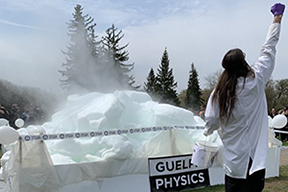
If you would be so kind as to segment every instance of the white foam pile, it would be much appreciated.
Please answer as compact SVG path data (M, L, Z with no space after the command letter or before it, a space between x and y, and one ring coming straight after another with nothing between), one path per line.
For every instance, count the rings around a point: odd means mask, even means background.
M42 126L45 130L46 134L58 133L68 133L124 129L160 126L195 126L199 125L203 127L204 123L198 116L194 116L192 112L181 108L166 104L160 104L153 101L148 94L142 92L130 91L117 91L110 94L104 94L95 92L84 95L73 95L68 97L65 108L52 116L51 122L44 123ZM192 153L194 144L197 140L203 138L203 130L199 130L195 129L191 130L178 130L174 129L169 131L162 131L106 136L84 138L80 138L57 140L49 140L45 141L54 164L63 164L108 160L120 160L132 158L136 158L166 155L172 155ZM21 134L31 133L34 127L30 126L25 129L21 129Z

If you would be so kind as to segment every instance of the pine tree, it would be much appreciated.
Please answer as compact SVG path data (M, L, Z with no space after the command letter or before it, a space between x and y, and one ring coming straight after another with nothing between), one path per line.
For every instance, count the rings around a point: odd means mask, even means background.
M148 75L147 79L147 83L144 83L144 91L148 93L152 98L155 98L156 92L156 86L157 82L153 68L152 67Z
M118 31L118 29L112 23L112 26L106 30L106 35L102 38L102 42L104 46L104 49L106 57L105 61L106 63L107 70L109 70L110 76L110 80L114 85L115 89L134 89L134 90L139 88L139 86L132 86L135 82L135 80L134 76L128 74L130 73L134 67L134 64L125 64L129 59L129 54L127 50L125 50L129 44L128 43L123 46L118 45L124 36L122 33L122 30Z
M97 35L96 37L94 29L96 25L93 21L95 20L87 15L83 15L83 8L81 5L77 5L74 9L73 19L68 24L68 34L70 38L71 43L67 47L68 51L62 51L63 54L66 55L66 62L61 64L63 68L64 66L64 70L59 70L59 71L64 79L60 79L60 85L63 89L73 93L85 90L88 91L98 91L100 84L98 81L99 77L97 75L99 68L100 63L99 58L99 45L100 41L96 41Z
M188 82L188 87L186 92L186 96L185 100L186 106L188 109L192 109L194 111L199 111L202 102L201 97L201 91L198 78L198 74L194 65L194 63L192 63Z
M173 70L169 68L169 59L167 50L165 47L165 50L162 56L161 63L158 69L157 70L157 74L156 78L157 82L155 87L155 91L160 100L161 103L165 103L174 105L179 106L180 102L177 96L177 92L176 90L177 86L177 82L174 81Z

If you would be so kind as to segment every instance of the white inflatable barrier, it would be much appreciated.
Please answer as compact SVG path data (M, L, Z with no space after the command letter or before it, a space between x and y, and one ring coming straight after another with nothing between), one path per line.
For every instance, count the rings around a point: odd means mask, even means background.
M21 139L12 145L10 159L4 166L4 178L6 183L2 192L45 192L76 192L80 191L91 192L102 192L135 191L139 192L160 191L164 188L174 189L176 186L182 189L215 185L224 183L224 177L220 161L217 157L212 166L208 169L195 166L191 163L191 154L183 154L177 150L177 142L172 138L166 143L169 153L165 156L159 156L147 157L108 161L98 161L83 163L62 164L54 165L45 143L44 139L38 139L26 141ZM266 177L272 177L279 176L279 169L280 147L274 146L269 148L268 165L266 173ZM168 129L164 131L158 133L168 138L180 132L185 132L185 129ZM156 160L168 164L164 173L159 166L162 165L158 163L158 173L155 174L155 167L151 166L151 161ZM175 142L172 146L170 142ZM31 138L37 138L32 135Z

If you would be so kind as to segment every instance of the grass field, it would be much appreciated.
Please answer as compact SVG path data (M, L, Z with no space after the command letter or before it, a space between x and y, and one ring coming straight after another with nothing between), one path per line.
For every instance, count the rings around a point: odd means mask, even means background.
M279 177L271 178L266 179L265 186L263 192L288 192L288 165L282 165L284 166L280 166ZM185 192L224 192L225 190L224 185L219 185L217 186L212 186L200 189L189 190Z

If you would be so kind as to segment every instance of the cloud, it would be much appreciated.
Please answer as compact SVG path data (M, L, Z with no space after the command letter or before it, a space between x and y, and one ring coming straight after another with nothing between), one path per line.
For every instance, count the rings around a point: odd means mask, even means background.
M41 29L41 28L34 26L25 25L13 22L12 22L5 20L0 19L0 23L8 25L12 25L13 26L26 28L35 29Z
M5 69L4 77L17 83L38 86L44 86L49 89L59 89L58 82L61 74L57 72L61 67L61 63L66 60L61 51L70 43L67 34L67 22L72 19L72 14L77 3L81 4L84 8L84 13L92 16L97 24L96 32L100 37L113 22L119 30L123 30L124 37L122 41L122 45L129 43L127 49L130 54L130 63L136 63L132 72L136 79L137 83L143 85L152 66L156 71L165 48L167 46L171 66L177 83L179 92L187 87L188 75L192 61L194 63L203 89L205 82L205 77L219 69L221 60L226 51L232 48L239 47L246 53L249 63L254 63L257 59L261 45L264 41L268 27L272 20L269 10L271 4L270 0L240 1L216 1L212 0L202 1L178 0L150 0L143 1L127 0L119 1L89 0L71 1L61 0L49 1L19 0L11 1L5 0L0 9L0 19L4 18L0 22L6 30L5 26L11 26L13 31L3 30L0 35L0 67ZM280 42L276 68L273 76L280 78L286 78L286 63L288 59L285 53L285 46L288 42L284 23ZM1 13L4 8L7 13L9 17L5 17ZM16 73L15 65L21 73ZM43 28L47 30L33 30ZM49 83L46 79L53 79ZM20 10L21 14L17 15Z

